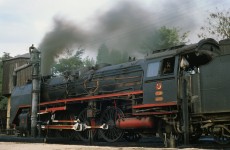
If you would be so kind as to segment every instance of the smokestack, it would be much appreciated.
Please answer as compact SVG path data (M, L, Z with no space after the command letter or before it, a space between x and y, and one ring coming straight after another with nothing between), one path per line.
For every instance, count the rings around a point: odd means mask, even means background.
M31 119L31 135L32 137L36 137L37 121L37 111L39 98L40 88L39 82L40 66L40 52L32 45L29 49L30 54L31 58L30 59L32 67L32 102Z

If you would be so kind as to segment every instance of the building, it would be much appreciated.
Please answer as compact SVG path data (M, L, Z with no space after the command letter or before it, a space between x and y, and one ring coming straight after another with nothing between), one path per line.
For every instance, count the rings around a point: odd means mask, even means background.
M31 66L28 65L30 60L30 55L28 52L27 54L19 55L13 58L3 60L3 73L2 90L2 94L8 98L7 111L7 123L6 128L9 129L10 129L10 101L11 93L14 87L14 83L17 86L25 85L27 83L31 81L32 70ZM16 78L13 78L13 75L16 75ZM22 66L27 66L24 68L20 66Z

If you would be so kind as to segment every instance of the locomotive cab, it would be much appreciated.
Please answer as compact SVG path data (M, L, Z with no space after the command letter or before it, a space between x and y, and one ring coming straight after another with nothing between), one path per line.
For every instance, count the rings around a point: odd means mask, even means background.
M207 77L212 69L218 67L214 65L221 53L217 42L212 39L205 39L196 44L186 45L188 46L183 45L163 50L158 51L145 58L143 88L143 104L138 106L134 106L136 113L140 115L153 115L157 116L158 132L163 139L170 138L171 133L177 135L182 133L186 135L185 142L189 137L199 137L196 132L202 127L195 125L189 123L189 118L202 112L207 108L209 101L204 99L204 93L213 92L212 90L207 90L204 88L208 88L210 82ZM212 102L208 105L215 109L215 102ZM162 133L166 133L167 137L163 137ZM180 126L185 126L182 128L177 128L178 124ZM209 93L208 95L213 95Z
M166 57L154 59L146 60L145 73L145 77L143 85L144 93L144 99L143 103L146 104L157 104L161 103L162 104L166 104L170 102L176 102L177 98L177 76L178 64L178 57L173 57L169 56L171 57Z
M143 104L160 104L158 103L166 104L170 104L174 103L177 104L178 100L182 99L182 92L183 94L182 85L182 81L185 76L190 76L192 79L197 81L197 77L196 73L199 73L200 67L204 66L212 61L214 57L218 56L220 53L219 48L214 40L208 39L198 42L200 43L187 46L182 45L177 47L165 50L160 53L155 53L148 57L146 59L144 71L145 72L143 85L144 95L144 99Z

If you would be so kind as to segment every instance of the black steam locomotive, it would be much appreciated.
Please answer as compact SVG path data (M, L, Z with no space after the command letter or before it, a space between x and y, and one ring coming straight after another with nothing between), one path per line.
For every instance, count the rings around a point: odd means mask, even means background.
M183 45L155 51L144 59L116 65L103 64L90 69L85 69L79 70L73 73L67 73L63 76L56 77L52 76L41 77L40 82L40 90L37 117L37 132L42 135L72 137L85 141L102 139L108 142L114 142L118 140L122 137L128 141L138 141L142 135L156 135L161 137L167 143L173 145L175 140L183 142L186 144L198 140L202 134L211 135L219 143L224 144L230 142L230 39L217 42L212 39L205 39L195 44L187 45ZM22 133L30 133L31 114L32 84L28 84L20 87L15 87L11 97L11 122Z

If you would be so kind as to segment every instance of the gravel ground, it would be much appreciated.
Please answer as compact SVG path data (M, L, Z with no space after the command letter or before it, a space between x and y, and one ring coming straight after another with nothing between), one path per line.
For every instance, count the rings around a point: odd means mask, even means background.
M152 148L134 147L112 147L90 146L72 145L55 144L37 143L26 143L8 142L0 142L0 150L156 150L169 149L167 148ZM193 149L194 148L189 148L189 150ZM170 150L175 150L171 148L170 148Z

